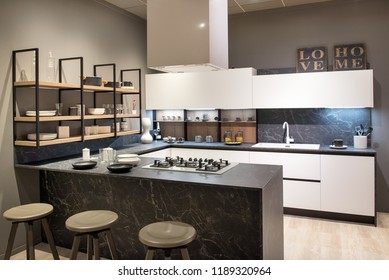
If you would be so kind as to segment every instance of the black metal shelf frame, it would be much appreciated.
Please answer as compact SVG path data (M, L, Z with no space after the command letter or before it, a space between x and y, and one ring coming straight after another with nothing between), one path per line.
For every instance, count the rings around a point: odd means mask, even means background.
M17 55L21 53L32 52L35 57L35 81L34 85L35 95L35 102L36 120L35 124L36 142L36 146L39 147L40 145L39 133L40 129L39 116L39 48L30 48L28 49L14 50L12 54L12 77L13 99L13 120L15 119L16 115L17 108L16 99L16 94L17 88L15 85L16 79L16 75ZM13 124L14 146L16 139L16 124L14 120Z

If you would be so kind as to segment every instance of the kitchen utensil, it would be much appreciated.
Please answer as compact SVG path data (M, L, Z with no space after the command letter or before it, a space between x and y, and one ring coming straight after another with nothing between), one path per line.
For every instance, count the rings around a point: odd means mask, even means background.
M86 161L80 161L72 163L72 165L74 169L83 170L94 168L97 164L97 162L95 161L90 160Z
M202 136L200 135L196 135L195 138L195 142L199 142L198 143L203 141Z
M108 165L107 168L110 172L115 173L126 173L130 171L132 169L133 165L129 164L121 163L116 163L114 164Z
M358 127L355 127L356 135L361 136L362 135L362 131L360 126L356 126Z
M365 131L366 136L369 136L373 130L372 126L371 128L370 126L366 132Z

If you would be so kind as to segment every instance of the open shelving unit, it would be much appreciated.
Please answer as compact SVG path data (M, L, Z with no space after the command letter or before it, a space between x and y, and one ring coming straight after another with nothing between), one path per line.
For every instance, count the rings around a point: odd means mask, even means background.
M123 96L130 94L138 96L139 104L139 113L141 106L141 90L141 69L126 69L120 71L120 77L123 82L123 74L129 71L138 73L139 85L139 89L84 85L83 82L83 57L75 57L59 59L59 82L49 82L39 80L39 48L13 50L13 67L12 71L13 85L13 100L14 146L36 147L63 144L66 143L92 140L136 134L140 134L141 120L141 114L117 113L117 98L120 94L119 100L123 103ZM66 92L76 92L79 96L79 104L85 104L84 95L89 91L93 96L93 107L97 107L97 95L103 92L112 94L113 113L98 115L86 115L83 109L80 115L66 115L44 116L39 115L41 105L40 101L45 99L49 93L43 91L48 89L57 93L56 102L60 103L69 96ZM123 131L117 131L116 124L110 133L102 133L91 135L85 135L85 121L92 121L96 125L99 120L111 121L115 123L123 119L139 119L139 129L131 129ZM38 135L43 132L42 129L43 124L51 124L51 131L53 126L61 126L63 122L80 122L76 125L78 133L65 138L58 138L51 140L40 140L38 136L35 140L26 140L26 135L32 132ZM30 81L17 81L16 77L17 55L21 53L29 53L33 53L35 63L34 67L35 79ZM23 100L17 100L18 90L24 88L31 89L34 99L34 109L37 116L22 116L19 114L17 101L22 102ZM79 61L79 70L80 84L62 83L63 64L67 61ZM94 73L96 77L97 69L103 67L112 67L112 73L113 81L116 81L116 64L112 63L108 64L94 65ZM28 133L18 133L18 127L23 124L28 125L27 129ZM35 125L35 127L30 127L30 125Z
M193 118L193 111L200 112L209 110L181 110L180 117L181 115L181 120L174 119L166 120L161 119L161 114L154 110L153 115L154 127L156 127L156 123L159 122L161 127L162 137L172 136L176 137L182 137L187 140L194 141L195 136L199 135L203 136L203 140L207 135L212 135L215 142L223 142L224 131L231 131L233 136L239 131L243 131L244 138L244 142L249 143L257 143L257 133L255 116L256 114L255 110L238 110L241 111L250 111L252 119L251 121L246 118L240 120L232 119L225 120L225 114L233 116L235 110L214 109L212 115L206 122L200 118L201 112L198 119ZM192 115L189 121L188 119L188 115ZM167 114L172 113L166 109ZM159 112L165 110L158 110Z

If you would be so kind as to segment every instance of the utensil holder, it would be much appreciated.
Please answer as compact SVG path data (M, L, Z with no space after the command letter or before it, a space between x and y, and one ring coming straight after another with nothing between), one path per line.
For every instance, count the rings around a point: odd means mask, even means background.
M367 136L354 136L354 148L359 149L366 149L367 147Z

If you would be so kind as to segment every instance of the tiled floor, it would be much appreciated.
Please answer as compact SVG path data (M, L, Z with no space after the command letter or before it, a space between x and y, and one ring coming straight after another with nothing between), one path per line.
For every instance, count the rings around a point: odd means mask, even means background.
M389 213L378 213L378 223L377 227L370 225L359 224L317 219L286 215L284 218L284 258L287 260L316 260L325 259L335 260L348 259L346 260L359 259L365 260L372 259L385 259L389 260ZM36 246L36 259L53 259L47 244L42 243ZM61 248L57 248L62 259L68 259L71 250ZM25 251L11 257L15 260L25 259ZM86 259L86 254L79 254L78 259Z

